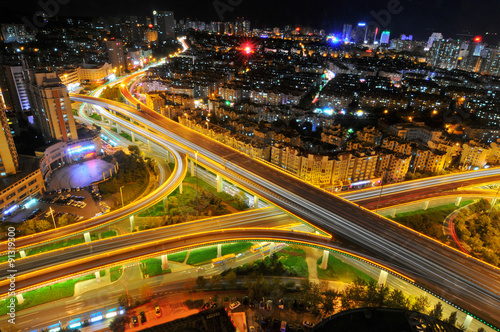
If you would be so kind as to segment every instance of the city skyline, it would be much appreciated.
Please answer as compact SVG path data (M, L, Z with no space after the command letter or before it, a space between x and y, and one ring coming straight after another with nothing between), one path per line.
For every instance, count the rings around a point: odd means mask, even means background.
M440 31L448 38L455 38L459 34L484 35L487 42L498 43L498 35L492 37L491 33L496 33L495 14L500 11L500 5L483 0L475 1L463 1L458 4L449 0L443 0L430 3L423 1L359 1L354 5L342 2L324 3L318 1L306 2L294 1L286 4L282 1L267 2L261 1L251 2L235 1L230 4L222 0L208 2L190 1L166 4L159 1L147 1L138 8L134 8L135 2L128 0L123 2L109 1L104 4L97 1L82 1L74 0L64 4L57 4L57 9L49 1L46 12L53 10L57 15L98 16L118 16L127 15L152 16L153 10L164 10L173 11L177 20L187 18L204 21L227 21L234 20L238 17L244 17L252 22L252 26L261 28L288 25L307 26L324 29L328 33L340 33L344 24L355 24L359 22L377 22L381 28L392 30L394 34L412 34L418 39L425 39L433 32ZM22 17L31 17L35 12L44 10L40 4L34 5L28 1L24 0L13 3L3 4L0 19L5 22L20 21ZM388 15L389 6L393 14Z

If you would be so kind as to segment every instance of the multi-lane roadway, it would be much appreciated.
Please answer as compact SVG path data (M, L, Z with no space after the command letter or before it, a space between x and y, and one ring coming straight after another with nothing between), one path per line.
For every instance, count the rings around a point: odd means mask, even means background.
M247 188L262 197L325 230L341 237L362 248L368 250L387 264L415 279L422 285L474 313L500 326L500 281L498 269L456 251L426 237L384 219L347 201L326 193L315 187L302 182L287 174L266 165L215 141L165 118L142 106L142 112L138 112L134 108L121 106L121 112L157 133L167 136L178 143L178 149L186 153L199 150L198 161L226 178ZM92 103L96 102L87 97L79 97ZM117 107L110 101L107 108Z

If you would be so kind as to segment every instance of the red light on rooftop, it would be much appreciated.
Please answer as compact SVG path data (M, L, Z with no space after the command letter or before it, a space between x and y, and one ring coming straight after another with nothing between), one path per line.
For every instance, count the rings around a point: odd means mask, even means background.
M153 24L149 24L148 26L149 28L153 28Z
M298 27L297 26L296 31L300 31L300 27Z
M479 43L482 41L482 37L481 36L477 36L474 38L474 42Z

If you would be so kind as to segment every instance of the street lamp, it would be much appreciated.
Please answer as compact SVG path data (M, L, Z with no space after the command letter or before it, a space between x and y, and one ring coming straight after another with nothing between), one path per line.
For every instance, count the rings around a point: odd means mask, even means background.
M122 205L122 209L124 207L124 203L122 189L124 186L121 186L120 189L121 199Z
M54 228L57 228L56 225L53 213L53 209L50 207L49 206L49 210L51 214L54 225Z
M195 170L196 182L196 196L197 212L199 216L199 208L198 191L199 191L198 186L198 175L197 171L198 167L198 160L197 162L198 151L195 151L195 160L196 166Z

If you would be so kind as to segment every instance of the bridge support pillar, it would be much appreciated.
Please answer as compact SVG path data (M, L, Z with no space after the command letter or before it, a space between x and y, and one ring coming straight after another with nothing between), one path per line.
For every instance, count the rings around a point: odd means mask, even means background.
M168 269L168 259L167 254L165 254L161 256L162 269L164 270Z
M223 190L223 178L219 175L217 175L217 192L222 192Z
M473 318L470 315L466 315L463 325L463 330L466 331L467 331L470 326L471 323Z
M135 141L135 134L132 130L131 133L132 143L136 142Z
M272 255L274 251L275 247L275 243L273 242L271 242L270 246L270 250L269 255Z
M151 141L148 139L147 138L148 150L150 153L151 151Z
M321 266L321 269L326 270L328 266L329 252L328 250L324 250L323 255Z
M456 200L455 205L458 207L460 205L462 198L463 197L458 197Z
M131 215L130 218L130 223L131 233L134 229L134 215Z
M221 245L222 244L218 244L217 247L217 257L221 257L222 256Z
M20 250L20 254L21 258L25 258L26 256L26 254L24 250Z
M91 241L91 237L89 232L85 232L87 233L84 233L84 239L86 243L92 242Z
M394 208L391 215L392 218L395 218L397 209L395 208Z
M181 182L179 186L179 190L180 194L183 194L183 182Z
M168 196L167 196L163 198L163 206L166 211L168 211Z
M259 199L259 197L255 195L254 198L254 209L258 209Z
M190 171L191 177L194 177L195 175L195 171L194 162L192 158L190 161Z
M119 124L117 123L115 123L117 131L117 134L120 134L121 133Z
M23 303L24 301L23 295L21 294L17 294L16 296L17 300L17 304L19 305Z
M100 275L100 271L99 271L95 272L95 274L97 283L100 283L101 281Z
M430 202L430 200L428 200L424 202L424 205L423 210L427 210Z
M378 281L378 285L384 286L385 285L387 280L388 274L386 271L382 270L381 270Z

